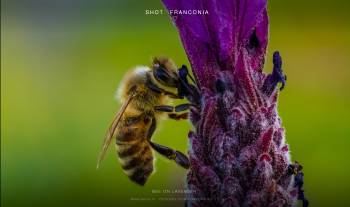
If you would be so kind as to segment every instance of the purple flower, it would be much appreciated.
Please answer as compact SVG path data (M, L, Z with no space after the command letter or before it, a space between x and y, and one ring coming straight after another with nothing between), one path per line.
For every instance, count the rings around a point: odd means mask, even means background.
M200 110L191 110L191 120L195 128L195 132L190 132L189 137L191 145L189 154L191 163L191 168L187 177L187 186L192 194L188 194L187 205L192 206L269 206L274 207L295 205L297 199L302 200L304 206L309 205L303 194L303 175L299 164L291 162L288 147L285 140L284 130L277 112L278 82L282 91L286 81L286 77L282 71L282 61L279 52L273 53L273 61L274 67L272 73L268 75L262 72L268 37L268 18L265 0L163 0L178 30L200 90L201 96Z

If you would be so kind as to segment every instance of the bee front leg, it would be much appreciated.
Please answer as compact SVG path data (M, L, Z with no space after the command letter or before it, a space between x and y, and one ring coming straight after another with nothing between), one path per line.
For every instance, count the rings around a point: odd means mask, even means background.
M164 94L168 96L173 99L182 99L185 97L182 97L174 93L166 91L167 90L164 90Z
M153 149L162 155L171 160L173 160L179 165L186 169L187 169L190 167L190 163L188 157L184 154L179 151L171 149L171 148L155 143L151 141L150 140L150 144Z
M182 99L185 97L182 97L174 93L168 91L161 88L160 88L156 85L151 82L148 82L146 85L149 89L156 93L161 94L163 94L170 97L170 98L177 99Z

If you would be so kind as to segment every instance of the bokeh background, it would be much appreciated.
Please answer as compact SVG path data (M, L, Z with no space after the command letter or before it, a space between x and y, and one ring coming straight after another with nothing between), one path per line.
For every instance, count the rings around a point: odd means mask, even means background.
M182 194L162 191L184 189L185 171L157 155L156 172L149 180L145 187L136 186L123 174L111 146L100 170L95 170L96 160L106 129L119 106L114 99L115 90L125 71L136 65L149 65L152 56L163 54L170 56L180 65L188 62L176 31L167 15L145 15L145 9L164 9L159 0L144 1L136 0L107 1L103 0L9 0L1 2L1 189L1 206L7 207L22 206L183 206L182 202L169 200ZM286 1L270 0L269 4L270 22L270 39L265 71L271 71L271 55L274 50L280 50L284 61L284 69L288 77L287 86L280 96L279 107L293 159L299 161L304 166L306 194L312 206L349 206L350 200L350 129L349 124L350 108L350 26L349 1L339 0ZM154 137L157 142L185 151L188 145L186 135L191 127L189 123L169 120L162 124ZM152 190L161 190L155 194Z

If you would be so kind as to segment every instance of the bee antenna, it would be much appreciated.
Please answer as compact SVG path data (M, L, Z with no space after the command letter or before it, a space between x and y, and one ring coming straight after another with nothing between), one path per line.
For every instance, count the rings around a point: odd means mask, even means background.
M186 75L188 75L193 83L197 85L195 80L191 75L190 73L189 75L188 69L186 65L182 65L182 69L186 71Z

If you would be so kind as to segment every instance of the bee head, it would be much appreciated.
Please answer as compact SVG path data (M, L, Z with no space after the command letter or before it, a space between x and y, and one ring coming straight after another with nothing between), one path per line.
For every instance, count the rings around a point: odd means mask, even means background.
M173 61L171 59L164 57L155 57L153 60L153 67L152 65L153 74L154 78L161 84L168 87L174 87L174 88L178 87L179 81L179 80L177 72L177 68Z

